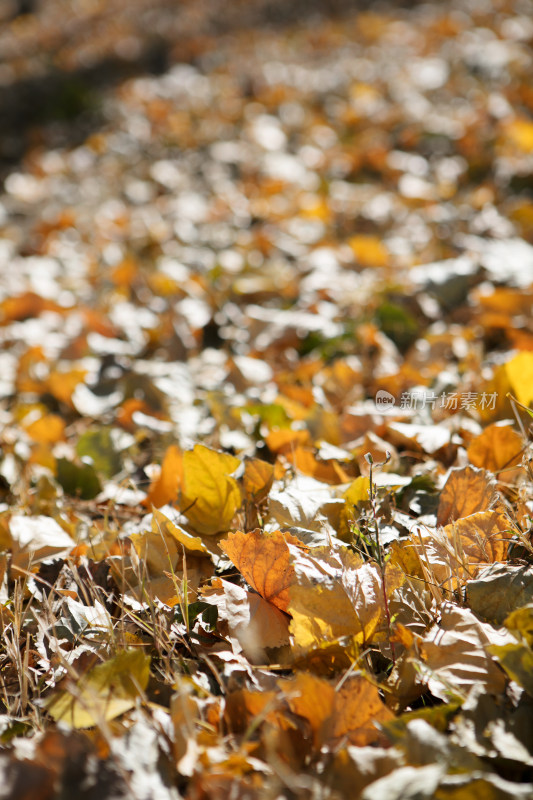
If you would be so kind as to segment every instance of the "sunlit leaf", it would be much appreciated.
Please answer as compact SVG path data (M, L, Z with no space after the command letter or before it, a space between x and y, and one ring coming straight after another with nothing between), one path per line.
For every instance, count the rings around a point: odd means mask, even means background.
M180 491L180 508L187 516L194 529L199 533L211 535L228 529L232 519L242 502L241 494L237 481L230 475L236 470L240 463L239 459L233 456L215 451L202 445L196 445L192 451L184 451L183 456L183 481Z
M257 458L245 459L245 466L243 478L243 487L247 498L255 503L260 503L266 498L272 486L274 475L274 469L272 465Z
M477 512L489 510L495 500L495 484L490 475L483 470L471 467L466 467L452 470L440 496L437 518L437 523L441 525Z
M472 441L468 448L468 458L474 466L483 468L493 472L505 469L505 478L509 478L509 468L516 465L520 464L524 445L522 438L519 433L514 430L510 424L499 422L488 426L481 434Z
M74 686L69 686L62 692L53 694L44 704L47 711L55 720L73 728L84 728L100 725L120 715L134 707L148 684L151 659L140 650L124 651L96 666Z
M533 697L533 652L530 647L524 644L514 644L510 643L502 646L494 645L488 648L488 651L497 658L499 663L511 679L515 681L527 691L529 695Z
M228 556L250 585L263 597L281 610L286 611L289 604L289 589L295 581L294 569L291 564L291 553L287 543L300 546L300 541L289 534L284 534L279 531L268 533L257 530L247 533L240 531L233 533L218 544Z

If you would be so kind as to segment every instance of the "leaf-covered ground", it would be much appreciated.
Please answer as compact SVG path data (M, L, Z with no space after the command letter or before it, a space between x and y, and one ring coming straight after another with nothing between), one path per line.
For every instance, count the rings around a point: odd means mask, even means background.
M186 800L448 799L533 797L533 473L529 459L533 388L533 3L529 0L457 0L420 4L283 3L43 0L4 7L0 31L0 160L5 180L0 198L0 623L0 761L3 797Z

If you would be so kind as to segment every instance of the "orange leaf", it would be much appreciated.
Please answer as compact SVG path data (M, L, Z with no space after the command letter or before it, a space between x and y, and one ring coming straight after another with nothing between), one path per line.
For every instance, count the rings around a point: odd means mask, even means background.
M218 544L231 560L249 584L263 597L281 610L286 611L289 604L289 588L295 583L295 573L290 561L291 556L287 543L301 545L300 540L289 534L283 534L280 530L269 533L256 529L248 533L240 531L231 534Z
M317 459L313 452L309 449L298 446L292 451L288 451L285 455L286 459L300 472L315 478L316 480L333 485L349 482L350 478L346 473L339 462L334 459Z
M444 527L444 532L451 542L457 541L457 537L460 537L461 548L469 563L477 565L488 564L505 559L507 553L508 543L513 534L509 523L505 515L499 510L479 512L458 520Z
M65 438L64 437L65 421L57 415L53 414L47 414L26 426L26 432L33 440L41 444L51 445Z
M83 369L74 369L67 372L52 371L48 377L46 384L48 391L58 400L66 405L72 407L72 395L76 387L79 383L83 382L88 372Z
M177 499L178 491L183 479L183 463L182 454L179 448L175 445L171 445L167 450L164 457L159 477L151 485L144 504L158 508Z
M316 747L334 747L342 741L347 739L349 743L358 746L366 746L377 742L384 737L373 723L387 721L393 718L393 713L382 703L377 689L362 675L353 675L343 682L339 690L328 681L308 673L300 672L292 679L278 680L278 685L286 694L286 700L292 712L308 721L313 732L314 743Z
M44 298L33 292L27 292L15 297L8 297L0 303L0 318L1 324L13 321L21 320L36 317L44 311L52 311L65 313L66 309L53 301Z
M508 467L520 464L524 445L521 435L508 423L498 422L488 426L479 436L473 440L468 448L468 457L473 465L495 472L500 471Z
M274 475L274 466L258 458L246 458L243 479L243 486L247 498L253 502L258 503L266 498L272 486Z
M444 487L440 497L437 516L437 524L442 525L477 512L489 510L495 499L495 493L494 482L490 475L483 470L468 466L464 468L452 470Z
M271 432L265 438L266 443L271 452L276 453L285 453L292 450L301 445L310 445L310 433L306 430L279 429Z
M367 235L357 235L349 239L348 243L351 248L358 263L363 266L368 267L380 267L385 266L388 262L388 253L378 237Z

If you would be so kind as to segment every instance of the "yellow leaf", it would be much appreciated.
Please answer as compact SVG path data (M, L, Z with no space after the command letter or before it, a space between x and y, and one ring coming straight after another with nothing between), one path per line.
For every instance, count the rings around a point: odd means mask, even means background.
M505 134L507 138L520 149L526 152L533 152L533 124L530 120L518 118L507 124L504 129Z
M505 370L511 387L511 391L518 401L524 405L529 406L533 399L533 352L527 351L519 353L503 366Z
M357 235L348 239L348 243L351 248L358 263L365 267L380 267L385 266L388 262L388 252L378 237L369 235Z
M56 414L47 414L32 422L26 426L26 432L32 439L40 444L47 445L52 445L64 438L65 421Z
M181 602L186 568L188 602L193 602L197 599L196 594L201 582L209 578L212 573L212 564L206 557L209 553L199 538L190 535L175 525L160 512L155 511L152 521L152 530L129 535L139 559L140 568L133 565L130 558L122 559L118 563L112 562L111 567L116 579L126 592L130 593L138 600L145 601L146 597L155 598L170 606Z
M52 371L49 375L46 383L48 391L58 400L68 406L73 407L72 399L72 395L76 387L79 383L83 382L88 372L82 369L73 369L67 372Z
M94 726L113 719L136 705L137 698L145 690L149 680L150 658L138 649L120 652L115 657L96 666L73 687L67 686L66 690L47 699L44 705L56 722L60 722L72 728L85 728Z
M357 514L354 508L364 503L369 501L370 483L369 478L364 476L360 476L353 481L343 495L345 501L345 505L340 516L340 526L339 535L344 541L348 541L350 537L350 526Z
M342 549L333 554L327 554L316 547L311 553L302 553L293 559L297 581L290 587L290 602L287 609L292 617L290 628L294 641L294 652L299 658L315 649L320 649L327 643L335 642L346 637L360 645L382 640L387 636L382 582L379 569L375 563L364 563L349 551ZM388 566L386 583L388 597L404 581L404 574L398 567Z
M158 510L154 510L152 518L152 533L157 534L162 534L166 537L170 536L178 545L178 552L181 550L180 545L189 553L209 555L209 552L200 537L195 537L188 533L180 527L176 525L167 517Z
M515 681L526 690L529 695L533 697L533 651L526 644L516 643L517 644L493 645L487 648L488 652L497 658L500 664L510 678Z
M347 490L344 492L343 496L347 504L356 506L369 500L370 485L370 481L368 477L360 476L354 480Z
M533 604L528 604L512 612L505 618L504 623L505 627L512 632L517 631L522 635L530 647L533 645Z
M241 493L237 482L231 475L241 463L236 457L213 450L203 445L196 445L192 451L186 451L183 455L183 483L180 493L180 508L188 518L193 528L199 533L209 535L228 530L232 519L241 504Z

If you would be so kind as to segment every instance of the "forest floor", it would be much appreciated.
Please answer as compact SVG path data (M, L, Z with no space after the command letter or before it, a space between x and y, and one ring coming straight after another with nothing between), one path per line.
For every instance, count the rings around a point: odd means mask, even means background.
M363 3L134 0L12 0L0 8L0 525L0 797L160 800L408 800L508 800L533 797L533 476L530 426L533 400L533 1L525 0Z

